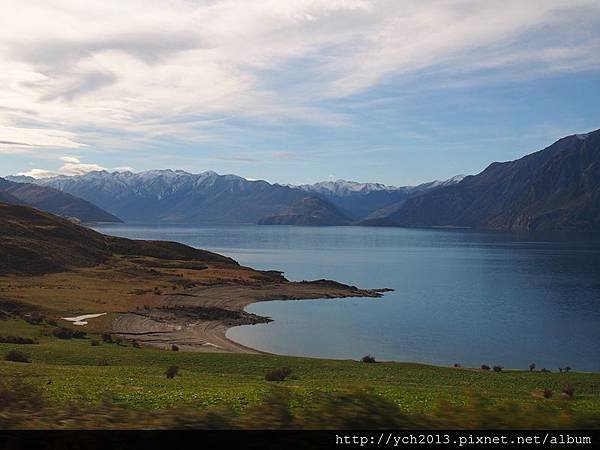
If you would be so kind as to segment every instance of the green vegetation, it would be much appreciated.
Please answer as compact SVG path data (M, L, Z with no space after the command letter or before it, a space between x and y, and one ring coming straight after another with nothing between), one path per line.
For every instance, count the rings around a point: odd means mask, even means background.
M319 414L339 408L385 408L415 420L423 414L445 420L448 426L456 420L457 426L476 426L471 414L483 414L490 422L502 414L509 416L513 427L528 414L549 415L566 422L548 422L556 425L565 424L570 420L596 427L600 426L600 373L548 373L504 370L497 372L489 370L437 367L418 364L381 362L369 365L358 361L342 361L266 355L173 352L133 347L129 342L119 345L107 342L92 347L91 341L100 337L92 335L88 338L65 340L52 335L53 328L46 324L32 325L17 319L0 320L3 334L37 339L40 344L26 346L30 364L0 361L0 385L18 380L38 390L52 408L86 405L100 408L108 398L115 407L123 407L127 414L167 414L173 408L210 414L213 419L223 421L228 414L236 414L236 426L240 426L246 416L267 402L274 384L265 380L265 373L285 366L293 371L294 376L276 385L285 389L292 412L296 420L308 426L311 412L302 405L319 405ZM164 373L171 366L179 367L179 371L173 379L168 379ZM17 347L12 344L0 344L0 354L4 355ZM228 409L226 415L215 415L214 407ZM546 398L549 392L564 393Z

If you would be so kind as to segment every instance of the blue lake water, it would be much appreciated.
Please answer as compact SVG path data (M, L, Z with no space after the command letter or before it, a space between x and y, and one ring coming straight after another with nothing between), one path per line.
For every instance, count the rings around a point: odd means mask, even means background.
M105 233L132 238L171 240L222 253L254 268L282 270L290 280L328 278L366 288L392 288L396 290L379 299L361 298L329 300L279 301L250 304L248 311L274 318L273 323L233 328L228 333L229 338L258 349L283 354L357 359L369 353L381 360L413 361L447 365L479 366L483 363L511 368L525 368L532 362L556 371L558 367L570 366L574 369L600 371L600 239L587 236L559 236L545 237L459 230L426 230L391 228L250 226L207 227L136 225L111 225L96 228Z

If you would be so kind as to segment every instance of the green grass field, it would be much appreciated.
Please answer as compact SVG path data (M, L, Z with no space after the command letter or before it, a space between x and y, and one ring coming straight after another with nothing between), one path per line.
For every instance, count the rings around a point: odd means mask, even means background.
M550 404L588 413L600 414L600 373L547 373L519 371L488 372L476 369L438 367L419 364L385 362L370 364L358 362L278 356L172 352L101 342L100 346L91 346L91 339L61 340L48 335L53 328L46 325L30 325L20 319L0 320L0 334L36 338L40 344L26 345L0 344L2 358L12 348L28 354L32 363L0 362L0 381L10 381L17 378L40 388L47 399L58 404L73 401L97 403L106 398L135 409L163 409L177 407L204 408L219 405L229 405L238 410L257 403L275 383L290 388L295 403L303 403L316 393L344 391L351 387L365 387L390 400L407 413L429 412L442 399L458 405L465 403L470 393L482 394L492 401L513 401L523 405ZM266 382L264 376L268 370L284 366L293 369L293 377L282 383ZM180 367L180 374L172 380L165 377L165 370L170 364ZM559 395L566 386L574 387L574 400L566 400ZM541 394L542 389L552 389L554 396L546 400Z

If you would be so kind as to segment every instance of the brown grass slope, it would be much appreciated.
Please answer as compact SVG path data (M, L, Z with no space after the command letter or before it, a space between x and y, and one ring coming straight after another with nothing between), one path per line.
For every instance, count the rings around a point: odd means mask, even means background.
M145 256L169 260L216 262L237 265L236 261L214 253L193 248L173 242L139 241L107 236L48 213L37 210L29 207L0 203L0 275L9 274L36 275L70 270L78 268L92 267L110 260L114 255L135 256Z

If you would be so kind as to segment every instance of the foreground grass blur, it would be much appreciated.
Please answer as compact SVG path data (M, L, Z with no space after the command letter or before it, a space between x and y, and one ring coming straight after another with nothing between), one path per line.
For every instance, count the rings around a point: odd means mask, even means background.
M292 402L293 393L285 387L272 387L259 403L240 412L225 406L199 410L186 408L146 411L131 409L107 399L95 405L86 405L75 402L60 406L49 404L39 389L16 380L11 384L0 385L0 429L101 429L164 428L187 429L417 429L509 429L514 428L555 429L597 428L600 423L598 414L577 412L569 408L559 408L555 405L524 407L513 402L496 403L479 396L472 396L465 405L459 407L440 402L434 410L426 414L406 414L394 403L370 391L358 389L315 396L312 402L293 407Z

